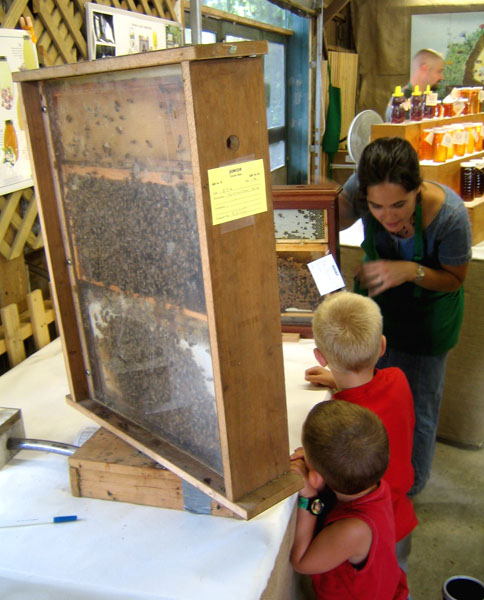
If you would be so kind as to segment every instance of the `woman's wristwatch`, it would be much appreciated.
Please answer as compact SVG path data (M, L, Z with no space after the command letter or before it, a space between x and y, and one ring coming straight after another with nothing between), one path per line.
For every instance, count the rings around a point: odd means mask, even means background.
M324 507L324 504L318 496L313 497L309 498L298 496L298 507L308 511L314 515L319 515L322 511Z
M414 282L419 282L424 276L425 275L424 268L422 265L417 263L417 266L416 275L414 279Z

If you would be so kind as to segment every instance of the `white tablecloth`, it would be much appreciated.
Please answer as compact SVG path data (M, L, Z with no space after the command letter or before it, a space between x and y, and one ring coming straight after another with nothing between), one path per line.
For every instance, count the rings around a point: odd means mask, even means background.
M70 492L67 456L22 450L0 470L0 519L39 518L75 514L80 518L77 522L0 529L0 598L7 600L90 600L129 599L240 600L258 599L266 587L294 507L295 495L247 522L234 519L191 514L187 512L75 497ZM93 422L65 403L65 396L69 392L60 342L59 338L0 377L0 406L22 409L27 437L75 443L86 428L94 426ZM300 442L301 425L309 409L317 402L328 398L328 392L311 387L304 382L304 369L315 364L312 352L314 340L302 340L298 343L284 343L284 354L288 407L290 447L294 449Z

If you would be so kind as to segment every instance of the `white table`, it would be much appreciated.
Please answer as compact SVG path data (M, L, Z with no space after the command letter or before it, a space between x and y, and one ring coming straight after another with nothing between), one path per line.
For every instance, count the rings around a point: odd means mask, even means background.
M0 470L0 519L32 518L76 514L80 521L69 523L0 529L0 595L1 599L38 600L181 599L187 600L258 599L263 595L274 568L295 504L295 494L248 522L227 518L191 514L187 512L75 497L70 492L67 457L40 452L22 451ZM75 443L86 428L94 426L93 422L65 403L68 387L59 338L0 377L0 406L22 409L27 437ZM284 343L284 349L291 450L300 444L301 425L309 409L317 402L328 398L328 392L310 386L304 382L304 369L315 364L312 352L314 340L302 340L298 343ZM287 563L287 552L282 558Z

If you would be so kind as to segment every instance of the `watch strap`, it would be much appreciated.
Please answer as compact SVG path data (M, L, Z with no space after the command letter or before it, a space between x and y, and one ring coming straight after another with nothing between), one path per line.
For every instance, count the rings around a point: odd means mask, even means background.
M424 268L422 265L417 263L417 266L416 275L414 279L414 282L419 282L424 276L425 275Z
M324 504L321 499L317 496L310 498L299 496L298 499L298 507L308 511L317 516L321 513L324 507Z

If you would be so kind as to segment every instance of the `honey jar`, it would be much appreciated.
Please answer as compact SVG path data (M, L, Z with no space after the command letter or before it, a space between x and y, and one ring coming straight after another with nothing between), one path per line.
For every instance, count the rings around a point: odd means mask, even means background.
M469 123L465 125L466 137L466 154L470 154L475 152L475 127L474 123Z
M434 132L433 127L429 129L424 129L421 134L419 152L419 160L433 160L433 148Z
M483 140L484 132L484 128L483 124L480 122L476 124L476 131L478 134L479 139L476 139L475 150L477 152L481 152L484 148L484 138Z
M475 168L472 162L470 161L468 162L462 162L460 166L460 188L461 196L464 201L472 201L474 198L474 176Z
M471 114L476 114L480 112L479 92L483 89L482 86L475 86L477 87L472 87L470 90L470 108Z
M455 156L464 156L465 152L466 152L467 140L468 133L463 126L459 126L455 128L453 138L454 146L454 150Z
M454 115L454 111L453 107L455 102L455 100L451 99L446 99L442 101L443 111L443 117L451 117Z
M434 131L433 146L433 150L432 157L434 162L441 163L445 162L447 159L448 146L452 144L452 137L449 133L445 128L435 128Z
M470 162L474 165L473 182L473 195L474 199L482 197L484 193L484 160L480 159L476 159L471 161Z

